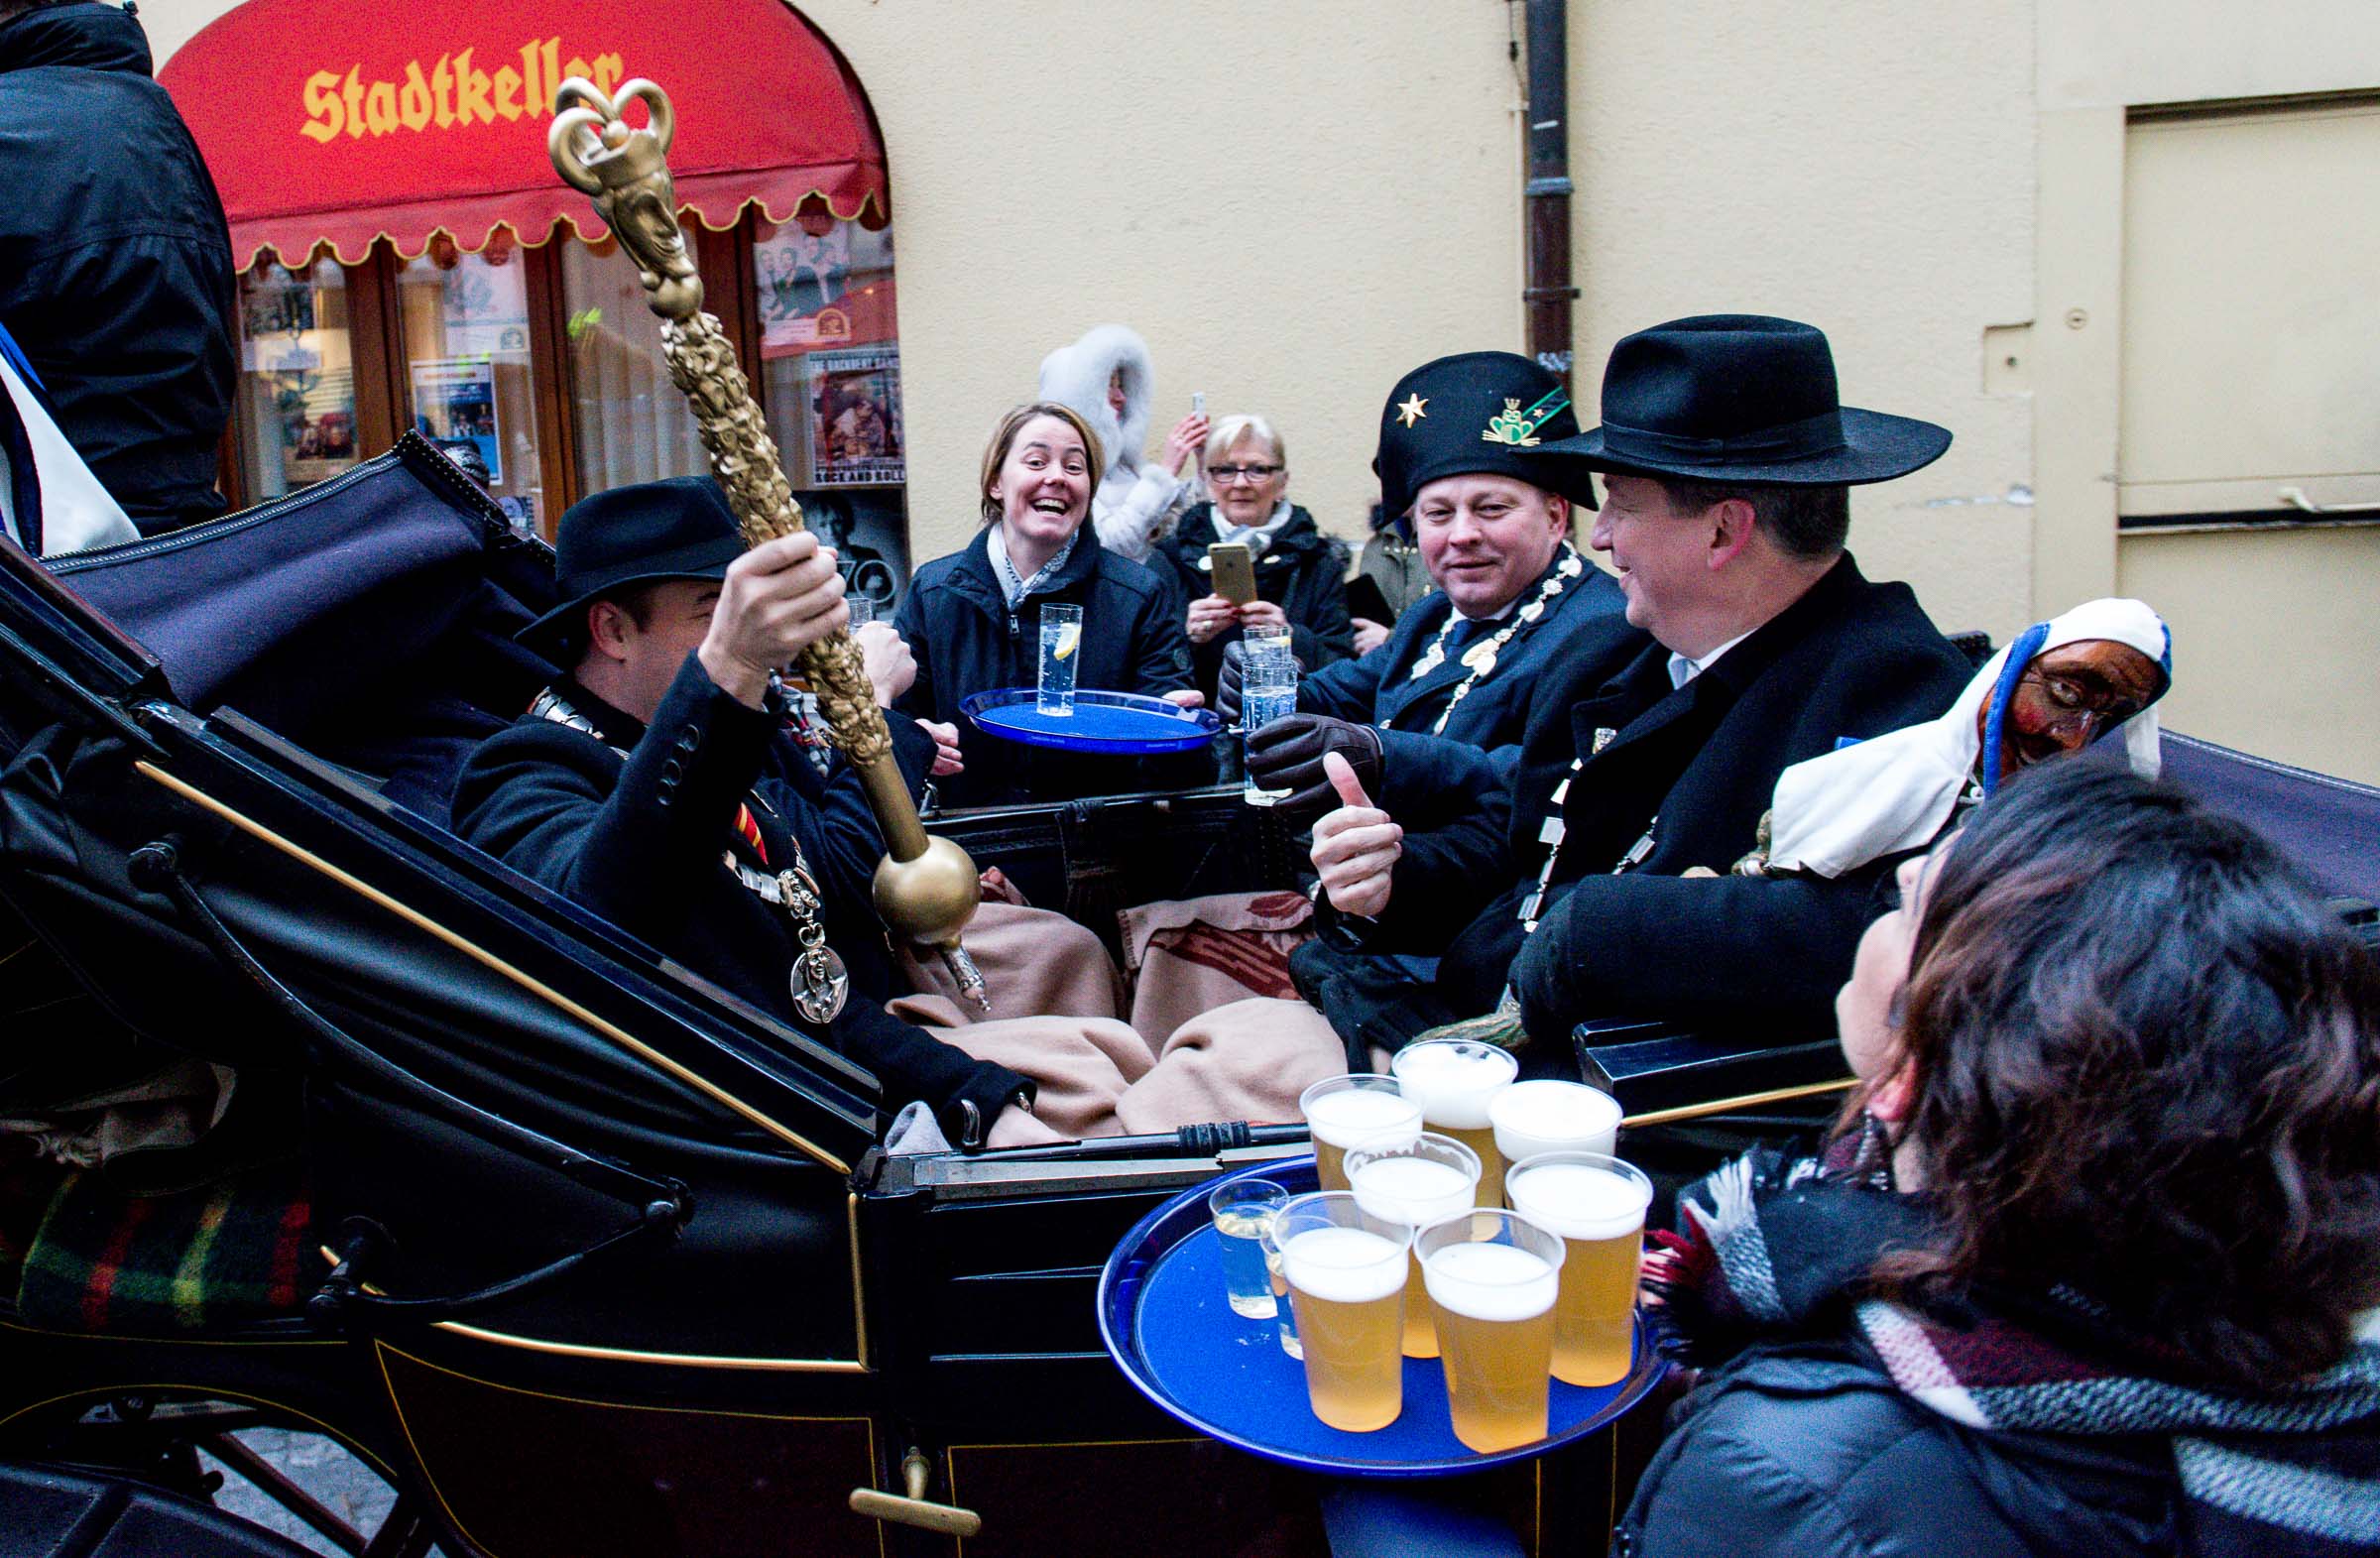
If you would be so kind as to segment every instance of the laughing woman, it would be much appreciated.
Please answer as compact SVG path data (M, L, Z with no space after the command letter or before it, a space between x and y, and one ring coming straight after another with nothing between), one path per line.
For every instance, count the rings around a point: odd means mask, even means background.
M1106 549L1086 520L1102 475L1100 449L1080 416L1046 401L1016 408L1004 417L986 450L981 478L983 529L966 548L920 566L894 620L918 666L915 680L895 705L900 711L956 729L963 768L938 781L942 804L956 806L1066 798L1132 787L1137 769L1127 761L1047 752L985 736L966 720L959 703L977 691L1034 685L1037 677L1040 610L1053 602L1082 607L1077 688L1139 693L1195 703L1188 650L1169 586L1148 568Z

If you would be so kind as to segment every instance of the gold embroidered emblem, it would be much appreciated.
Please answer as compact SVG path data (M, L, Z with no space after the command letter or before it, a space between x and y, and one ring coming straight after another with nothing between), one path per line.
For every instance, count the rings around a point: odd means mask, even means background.
M1519 399L1507 397L1504 401L1504 410L1491 419L1482 434L1483 440L1517 447L1537 446L1539 440L1533 435L1531 427L1521 413Z

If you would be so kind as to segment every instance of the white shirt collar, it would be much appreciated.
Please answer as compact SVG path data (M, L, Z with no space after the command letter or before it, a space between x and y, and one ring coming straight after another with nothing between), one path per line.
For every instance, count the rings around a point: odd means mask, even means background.
M1692 659L1673 652L1669 657L1668 669L1674 688L1681 688L1708 669L1726 654L1751 635L1746 633L1725 642L1700 659Z

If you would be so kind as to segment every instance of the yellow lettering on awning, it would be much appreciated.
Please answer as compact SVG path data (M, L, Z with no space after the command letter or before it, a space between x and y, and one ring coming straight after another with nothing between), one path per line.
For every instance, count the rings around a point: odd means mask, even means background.
M433 63L409 60L397 76L366 80L357 65L342 74L326 67L306 76L300 88L303 113L297 132L321 145L342 136L381 138L401 131L420 133L551 115L553 91L570 75L587 78L608 95L629 76L621 53L564 54L561 38L533 39L518 47L519 69L508 63L491 72L473 63L478 45L436 56Z

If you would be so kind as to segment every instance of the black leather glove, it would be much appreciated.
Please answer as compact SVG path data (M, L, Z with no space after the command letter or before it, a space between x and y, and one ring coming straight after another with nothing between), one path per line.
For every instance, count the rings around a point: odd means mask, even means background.
M1293 814L1318 816L1341 804L1336 791L1322 769L1324 755L1338 751L1348 762L1368 795L1377 792L1383 769L1382 743L1373 727L1319 714L1299 713L1276 719L1248 737L1248 775L1265 789L1292 789L1275 807Z

